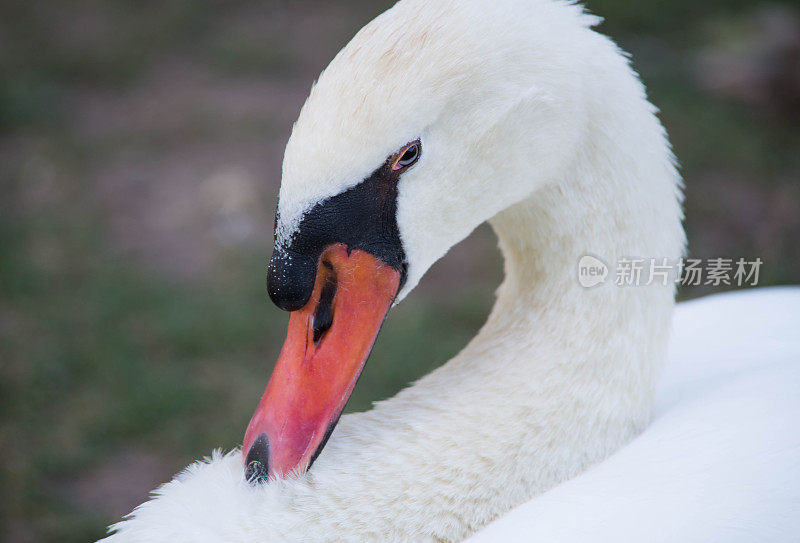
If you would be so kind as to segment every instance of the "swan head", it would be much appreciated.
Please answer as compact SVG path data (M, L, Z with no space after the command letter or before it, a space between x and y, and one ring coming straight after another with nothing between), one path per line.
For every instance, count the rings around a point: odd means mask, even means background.
M287 476L307 469L326 442L361 371L384 318L391 305L406 296L433 263L480 224L556 179L572 160L586 122L579 55L575 45L595 20L576 6L548 3L505 11L486 7L485 2L434 2L403 0L362 29L321 75L301 111L286 148L276 220L275 245L268 272L268 294L278 306L291 312L288 335L273 375L248 428L243 445L248 478L255 480ZM520 10L548 22L532 37L530 21L519 21Z

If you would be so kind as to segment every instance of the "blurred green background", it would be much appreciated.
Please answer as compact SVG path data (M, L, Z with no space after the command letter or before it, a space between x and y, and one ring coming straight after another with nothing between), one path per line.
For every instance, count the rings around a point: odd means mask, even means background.
M216 448L238 445L284 338L287 316L270 305L263 287L282 152L292 123L316 75L357 29L391 4L383 1L83 1L49 2L4 0L0 6L0 523L0 539L7 542L86 541L102 536L106 525L146 498L148 491L194 459ZM629 50L670 133L686 179L686 222L693 256L762 257L762 284L797 283L800 273L800 7L796 2L763 4L740 0L645 2L589 0L588 7L608 20L600 28ZM502 272L491 231L484 226L435 266L415 293L391 314L348 409L363 410L446 360L465 344L483 322ZM707 292L701 288L680 293L685 299Z

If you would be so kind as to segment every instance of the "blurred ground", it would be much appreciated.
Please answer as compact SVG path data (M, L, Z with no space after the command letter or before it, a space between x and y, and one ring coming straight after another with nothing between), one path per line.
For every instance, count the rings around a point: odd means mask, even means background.
M354 32L391 3L362 1L144 2L101 1L45 3L5 0L0 7L0 425L0 539L11 542L84 541L101 536L106 525L146 498L148 490L215 446L233 447L239 442L284 337L286 316L269 305L263 284L283 147L312 80ZM800 10L792 3L757 4L737 0L653 2L589 1L589 8L608 19L601 28L631 52L670 133L686 179L687 227L693 256L762 257L762 284L799 282L800 262ZM484 226L436 266L409 300L392 312L348 409L362 410L440 364L466 343L484 319L502 272L491 232ZM702 288L681 293L687 298L706 292Z

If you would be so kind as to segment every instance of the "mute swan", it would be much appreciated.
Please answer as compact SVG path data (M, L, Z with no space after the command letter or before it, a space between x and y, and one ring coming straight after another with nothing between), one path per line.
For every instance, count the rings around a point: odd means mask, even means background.
M673 282L624 287L609 283L583 289L576 277L577 260L588 253L611 263L628 256L677 260L684 250L680 182L665 134L640 83L616 45L590 28L598 21L573 3L554 0L403 0L362 29L321 74L299 116L286 149L267 290L275 303L291 312L286 344L245 435L243 449L192 465L118 525L106 542L327 541L359 540L452 541L464 539L526 500L558 495L566 486L544 493L596 465L640 434L650 421L656 380L665 361L674 297ZM433 262L487 219L496 232L505 261L505 277L486 325L455 358L402 392L365 413L345 415L331 434L389 307L406 296ZM610 494L628 476L613 456L606 484ZM688 455L728 454L714 448L664 459L666 471ZM522 509L485 533L511 530ZM604 463L570 483L601 477ZM799 381L791 371L778 386ZM649 488L643 500L658 496L660 488ZM579 521L588 511L574 509Z

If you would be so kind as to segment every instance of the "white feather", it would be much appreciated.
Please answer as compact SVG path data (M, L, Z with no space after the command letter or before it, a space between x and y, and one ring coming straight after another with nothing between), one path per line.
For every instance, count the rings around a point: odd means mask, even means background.
M800 343L800 287L763 289L715 296L678 305L670 348L670 360L658 386L652 424L638 438L600 465L517 508L469 540L474 543L500 541L623 542L794 542L800 540Z

